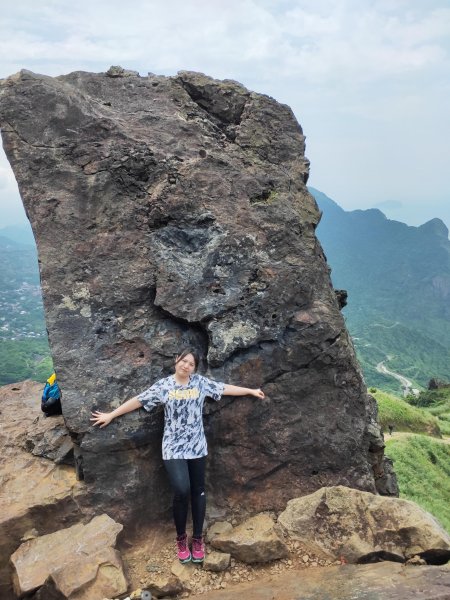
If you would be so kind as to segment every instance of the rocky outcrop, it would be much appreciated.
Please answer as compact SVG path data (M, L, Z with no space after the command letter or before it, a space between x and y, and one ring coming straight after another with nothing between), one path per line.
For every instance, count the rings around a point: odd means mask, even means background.
M331 488L325 488L307 496L289 501L286 510L279 515L278 522L292 538L299 540L318 554L334 560L342 558L347 562L357 563L372 562L383 559L403 562L415 556L420 556L431 564L445 564L450 558L450 537L431 515L412 502L396 498L388 498L338 486Z
M94 518L88 525L80 524L25 542L12 555L14 591L18 597L28 596L36 591L35 600L43 600L53 596L69 600L91 600L123 594L127 589L127 583L123 572L120 554L114 548L117 536L122 529L122 525L116 523L105 514Z
M43 385L28 381L0 388L0 406L2 423L0 434L0 599L7 600L12 597L9 563L9 556L19 547L22 541L41 535L54 532L79 520L84 516L80 507L85 490L84 485L76 480L75 468L65 464L57 464L44 458L31 455L28 451L38 446L45 453L54 454L55 458L64 454L61 448L68 443L67 439L61 446L61 438L68 438L67 433L60 435L64 426L62 417L53 417L44 419L40 410L40 399ZM53 428L60 433L52 434Z
M208 408L205 420L210 449L209 470L210 500L223 507L250 512L282 507L288 499L327 485L342 484L372 492L383 477L383 443L330 279L328 266L315 234L320 212L305 186L309 169L302 130L288 107L232 81L217 81L198 73L182 72L171 78L151 75L144 77L115 68L107 74L75 73L55 79L25 71L0 82L0 122L5 150L13 169L37 242L48 331L58 379L62 387L64 419L76 443L77 471L91 490L89 509L105 510L123 523L137 515L155 519L169 506L169 493L160 460L161 414L131 413L102 430L92 429L89 420L91 409L109 410L171 371L175 354L187 343L197 346L206 357L203 367L211 377L248 386L263 386L268 400L226 398ZM386 492L395 493L395 486L383 485Z

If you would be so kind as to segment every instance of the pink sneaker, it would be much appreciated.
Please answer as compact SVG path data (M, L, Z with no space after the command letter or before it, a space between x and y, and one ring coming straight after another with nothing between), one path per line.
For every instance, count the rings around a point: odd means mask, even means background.
M192 537L192 562L197 563L203 562L205 557L205 548L202 537L198 538Z
M181 563L188 563L191 559L191 553L188 546L187 539L187 535L185 534L181 536L177 536L176 540L177 548L177 556Z

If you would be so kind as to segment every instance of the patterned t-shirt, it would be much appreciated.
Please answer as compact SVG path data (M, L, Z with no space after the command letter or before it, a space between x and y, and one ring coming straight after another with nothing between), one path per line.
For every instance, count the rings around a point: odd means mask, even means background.
M224 383L215 382L198 374L192 374L187 385L178 385L172 375L157 382L136 397L148 412L158 405L163 405L165 420L162 448L163 459L190 459L199 458L207 455L207 445L203 425L203 408L205 397L210 397L214 400L219 401L224 390Z

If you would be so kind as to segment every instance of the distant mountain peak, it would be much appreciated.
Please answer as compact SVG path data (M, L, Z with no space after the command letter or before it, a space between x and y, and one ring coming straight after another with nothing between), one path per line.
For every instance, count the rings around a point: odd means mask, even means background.
M356 214L365 214L363 215L369 218L375 218L379 220L384 220L382 221L388 220L386 216L380 209L376 208L370 208L366 209L356 209L352 211L347 211Z
M441 219L437 218L433 218L425 223L419 227L420 230L429 232L434 234L434 235L448 239L449 235L449 231L446 225Z

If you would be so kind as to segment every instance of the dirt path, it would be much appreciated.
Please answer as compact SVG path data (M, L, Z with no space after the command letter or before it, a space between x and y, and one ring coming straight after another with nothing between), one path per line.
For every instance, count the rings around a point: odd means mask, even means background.
M425 434L419 434L411 432L407 432L399 431L400 432L395 432L391 435L387 433L383 434L386 441L396 439L401 439L414 436L421 435L427 435ZM440 442L446 444L450 444L450 436L444 436L443 438L439 438L432 436L425 436L430 437L433 441Z

